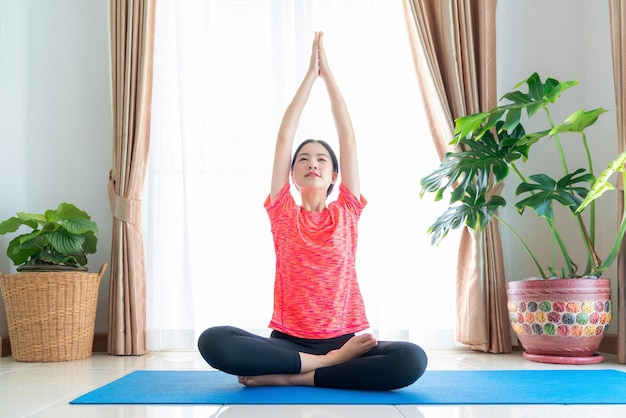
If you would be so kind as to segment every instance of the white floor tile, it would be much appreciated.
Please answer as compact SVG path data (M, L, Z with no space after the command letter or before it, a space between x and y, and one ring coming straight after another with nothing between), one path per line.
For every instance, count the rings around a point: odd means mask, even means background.
M215 418L221 406L217 405L195 406L177 406L173 405L163 406L105 405L94 406L76 405L59 404L29 416L36 418L113 418L117 417L132 418Z
M562 418L589 418L596 417L576 407L571 406L551 405L482 405L460 406L407 406L403 405L397 407L404 418L520 418L539 417ZM622 415L597 415L606 418L620 417L624 416L622 411ZM602 407L597 410L607 412Z
M100 406L70 405L72 399L138 369L162 370L211 369L197 352L157 352L139 356L111 356L95 353L91 358L78 361L55 363L29 363L15 362L10 358L0 358L0 418L36 417L41 418L91 418L95 417L156 418L243 418L247 417L262 418L403 418L526 418L530 416L548 416L552 418L609 418L626 416L626 405L574 405L570 406L548 405L483 405L439 406L343 405L246 405L224 406L217 405L189 406L166 405L160 406L121 406L116 405ZM429 370L509 369L612 368L626 372L626 365L618 364L614 355L606 355L603 363L586 366L568 366L545 364L528 361L519 353L494 355L467 350L429 351Z
M215 418L402 418L401 414L394 406L384 405L360 405L356 406L350 405L285 405L281 406L263 405L237 405L233 406L226 406L221 409Z

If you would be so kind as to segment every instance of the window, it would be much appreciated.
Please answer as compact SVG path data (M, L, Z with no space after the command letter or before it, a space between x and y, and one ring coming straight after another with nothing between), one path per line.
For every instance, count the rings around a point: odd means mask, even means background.
M144 221L147 257L148 339L149 349L194 349L198 333L210 326L228 324L266 335L271 314L275 258L268 217L262 205L268 194L276 134L284 111L307 69L314 32L323 29L328 59L347 103L357 135L362 194L369 200L360 222L357 270L371 326L380 339L409 339L428 347L454 346L453 333L456 244L451 238L441 247L433 248L425 231L438 213L432 202L419 199L419 179L438 164L423 112L400 1L370 0L283 1L269 0L162 0L158 3L150 156L144 200L146 210ZM322 80L317 82L302 116L294 144L311 137L325 140L338 150L334 126Z

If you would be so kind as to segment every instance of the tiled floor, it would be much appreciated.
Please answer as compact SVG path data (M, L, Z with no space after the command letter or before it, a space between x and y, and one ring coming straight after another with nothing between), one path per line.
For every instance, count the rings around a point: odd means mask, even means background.
M10 357L0 358L0 418L39 417L87 418L96 417L155 418L168 417L240 418L244 417L267 418L437 418L492 417L496 418L541 416L555 418L587 418L594 417L609 418L626 416L626 405L598 406L519 405L501 406L393 406L389 405L349 406L304 405L266 406L222 406L218 405L198 406L91 406L69 405L69 401L91 390L137 369L205 369L209 368L196 352L158 352L139 357L115 357L96 353L90 359L60 363L27 363L13 362ZM603 363L586 366L562 366L537 363L525 360L519 352L505 355L494 355L462 350L448 351L429 351L429 369L435 370L456 369L535 369L573 367L598 368L614 368L626 372L626 365L617 364L615 356L606 355Z

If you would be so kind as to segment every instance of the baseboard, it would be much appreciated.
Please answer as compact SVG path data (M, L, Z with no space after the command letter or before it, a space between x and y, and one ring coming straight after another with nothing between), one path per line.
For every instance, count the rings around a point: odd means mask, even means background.
M10 343L8 337L0 337L1 340L0 357L4 357L12 355L11 354Z
M598 351L608 354L617 354L618 350L618 338L617 334L605 334L604 338L603 338Z
M94 337L92 352L97 353L107 352L107 334L95 334ZM1 353L0 357L10 356L11 354L10 342L9 337L0 337L1 341Z
M95 353L106 353L107 351L107 334L95 334L94 337L94 341L92 351Z
M601 343L599 349L600 352L610 354L617 354L618 338L617 334L606 334ZM96 353L107 352L107 334L94 334L93 352ZM0 337L1 341L0 352L0 357L4 357L12 355L11 354L9 337ZM520 351L523 349L518 345L513 345L513 351Z

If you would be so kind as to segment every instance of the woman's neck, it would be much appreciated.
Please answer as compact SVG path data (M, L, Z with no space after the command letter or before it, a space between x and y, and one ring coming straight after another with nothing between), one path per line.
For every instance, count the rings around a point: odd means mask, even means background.
M326 193L305 193L301 194L302 200L301 206L304 210L316 212L321 212L326 209Z

